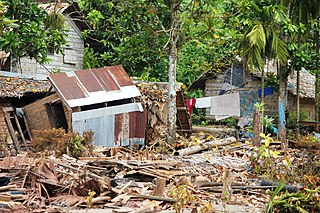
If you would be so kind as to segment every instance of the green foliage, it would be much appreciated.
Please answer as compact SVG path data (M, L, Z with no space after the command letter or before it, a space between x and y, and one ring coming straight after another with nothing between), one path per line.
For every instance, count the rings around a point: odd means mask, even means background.
M3 1L0 1L0 34L4 33L2 32L8 30L13 27L17 27L16 23L15 25L16 20L12 20L9 18L5 16L6 11L7 13L7 8Z
M17 26L4 32L0 39L0 49L6 52L10 52L12 57L18 59L22 57L28 57L36 59L40 63L44 63L49 61L47 56L49 50L53 47L57 52L61 52L62 46L66 44L66 31L61 29L61 22L63 22L60 15L50 15L47 20L47 13L34 2L30 0L7 1L2 1L8 6L5 15L8 19L15 19ZM56 23L56 26L45 28L44 25L45 20L47 24L52 23Z
M278 158L278 155L281 153L278 151L274 151L270 149L270 143L274 141L273 140L270 136L271 135L265 135L264 133L260 133L260 137L262 138L261 143L262 144L259 148L257 147L255 148L253 153L251 157L251 164L253 168L258 174L263 173L269 177L273 177L275 174L275 169L274 171L275 166L274 159Z
M230 127L236 127L237 125L237 119L232 117L231 117L224 119L220 122L227 125Z
M240 39L241 56L247 58L247 63L253 71L253 68L263 69L264 61L267 59L278 59L282 64L286 62L288 55L286 44L283 40L280 39L279 35L282 35L283 25L289 22L289 18L288 20L285 9L273 1L254 1L242 0L240 1L232 1L230 10L235 16L231 18L231 22L240 30L243 35Z
M269 203L267 208L267 212L269 213L274 212L299 212L303 213L314 212L320 212L320 197L319 195L320 191L320 187L316 187L318 188L312 189L305 188L295 193L291 193L285 192L284 194L273 196L273 197Z
M298 126L296 125L297 123L297 113L295 112L290 112L288 117L287 120L287 124L288 128L290 128L294 129ZM302 121L306 121L308 118L308 113L305 111L301 110L300 113L300 120Z
M267 72L265 80L265 87L271 86L275 92L278 92L279 90L279 80L275 73L271 72Z
M54 11L53 13L47 14L47 16L44 22L46 30L47 29L56 29L60 31L63 31L65 27L65 18L63 14L57 13Z
M122 64L128 73L141 79L151 81L167 81L167 77L169 50L169 13L168 2L164 1L122 1L118 0L110 2L106 1L86 1L82 0L81 6L94 31L84 33L85 37L94 37L101 45L93 50L85 51L85 67L93 67L99 65L106 65ZM218 1L216 5L210 4L206 2L197 3L193 11L185 11L189 4L182 0L180 7L180 20L183 24L180 33L178 56L179 62L177 66L177 81L183 83L188 86L204 72L210 69L219 61L228 61L229 58L234 58L237 49L235 43L234 39L237 35L237 31L230 26L221 18L225 11L222 1ZM192 17L188 12L193 13Z
M169 186L168 191L168 195L172 198L176 200L174 207L176 211L177 212L181 212L182 208L193 206L191 207L199 206L202 207L198 209L198 212L204 213L207 212L212 212L213 210L213 203L209 201L204 200L203 198L197 197L197 194L194 194L194 188L191 182L189 181L184 177L183 177L176 183L171 183Z
M275 126L273 124L274 119L269 117L267 115L263 117L262 116L261 122L263 127L264 127L266 133L267 129L273 128L271 127Z
M263 112L264 111L264 107L265 103L260 102L262 103L258 102L254 104L254 108L258 110L259 112Z
M89 131L85 131L82 136L78 135L79 134L74 134L70 137L67 145L70 155L76 158L87 155L85 154L87 153L91 153L93 150L92 142L93 140L93 132Z

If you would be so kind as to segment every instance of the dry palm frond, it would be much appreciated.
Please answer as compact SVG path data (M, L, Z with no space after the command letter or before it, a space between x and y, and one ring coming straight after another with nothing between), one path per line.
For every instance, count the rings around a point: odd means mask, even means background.
M52 13L47 15L47 17L45 21L45 27L48 29L56 29L60 30L64 29L65 25L65 19L64 15L59 13L54 12Z

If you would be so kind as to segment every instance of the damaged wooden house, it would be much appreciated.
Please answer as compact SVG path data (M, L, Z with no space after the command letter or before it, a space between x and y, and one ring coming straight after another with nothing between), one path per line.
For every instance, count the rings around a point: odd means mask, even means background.
M23 112L24 125L29 135L23 135L31 140L33 130L42 130L56 128L62 128L68 131L73 131L81 134L85 131L92 131L94 134L94 145L113 147L114 146L126 146L136 144L144 144L145 137L146 115L141 103L141 94L121 65L106 67L96 69L80 70L72 72L64 72L48 75L49 82L45 80L45 87L41 96L37 96L37 101L35 98L22 102L19 99L19 105L11 104L9 99L2 104L4 113L14 119L18 115L14 111L9 115L6 110L10 104L14 107L21 107ZM18 138L14 132L24 132L19 130L19 126L15 128L16 124L12 123L14 130L11 132L11 126L6 117L6 124L8 124L8 130L11 134L11 138L19 144ZM7 135L4 134L1 139L5 142ZM2 88L7 88L6 85Z
M80 133L91 130L94 134L94 145L113 147L114 146L125 146L133 144L144 144L145 132L145 113L140 102L141 94L121 65L94 69L80 70L72 72L63 72L49 75L49 80L53 87L56 93L43 99L25 106L24 110L27 122L31 129L43 129L44 127L57 128L62 128Z
M168 114L168 83L164 82L147 82L135 80L134 82L139 89L142 95L142 102L146 111L147 115L147 119L146 134L149 137L146 137L146 144L153 144L166 137L167 130ZM177 133L183 136L187 137L191 135L192 131L192 127L191 118L187 110L183 91L182 84L176 84L176 107L177 111L176 118L176 129Z
M31 76L8 72L0 71L0 110L0 154L1 156L13 154L20 151L20 149L26 148L26 144L31 138L31 130L28 125L22 108L32 103L45 97L48 93L51 84L44 78L36 78Z

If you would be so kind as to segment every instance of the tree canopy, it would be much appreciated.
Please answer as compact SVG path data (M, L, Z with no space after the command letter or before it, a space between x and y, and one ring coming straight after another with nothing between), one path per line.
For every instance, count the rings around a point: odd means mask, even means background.
M24 57L28 57L36 59L40 63L44 63L49 61L48 57L48 53L50 49L54 48L56 52L61 52L62 46L66 44L66 29L59 29L55 26L45 25L47 19L49 19L51 14L47 14L43 8L38 7L38 4L32 0L20 0L14 1L2 0L6 12L4 14L4 20L15 20L15 26L9 30L4 31L0 37L0 49L11 54L11 57L18 59Z

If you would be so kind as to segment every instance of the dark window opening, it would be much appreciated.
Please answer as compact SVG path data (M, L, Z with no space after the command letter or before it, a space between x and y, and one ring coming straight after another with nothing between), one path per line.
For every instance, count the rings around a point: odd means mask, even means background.
M54 47L50 47L48 51L49 56L50 55L54 55L55 49Z
M46 103L45 105L50 124L52 128L62 128L66 131L68 130L68 126L65 114L63 107L62 102L57 102L59 103L51 103L53 104Z
M125 99L113 101L108 102L104 103L99 103L90 105L82 106L81 107L81 111L85 111L90 110L101 108L115 106L123 105L124 104L133 103L133 99L129 98L131 99Z

